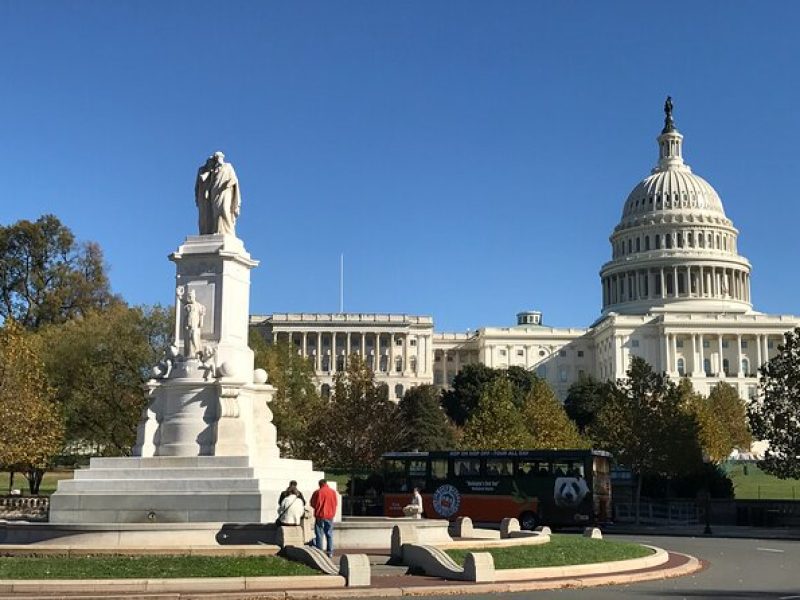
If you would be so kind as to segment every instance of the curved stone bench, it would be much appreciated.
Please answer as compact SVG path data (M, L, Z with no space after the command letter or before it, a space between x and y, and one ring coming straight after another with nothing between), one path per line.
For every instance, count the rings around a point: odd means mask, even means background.
M427 575L445 579L476 582L491 582L495 580L495 572L493 559L490 553L468 553L463 567L454 562L445 552L436 547L411 544L405 544L402 548L402 562L413 569L419 569Z

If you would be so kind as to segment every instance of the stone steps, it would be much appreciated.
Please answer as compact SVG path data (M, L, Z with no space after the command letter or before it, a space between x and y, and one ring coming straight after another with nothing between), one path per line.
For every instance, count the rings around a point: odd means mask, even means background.
M169 492L214 492L218 491L230 493L243 492L257 492L263 487L260 480L255 478L239 479L222 478L214 479L185 478L173 479L162 479L152 476L146 479L118 478L67 480L59 482L58 494L81 493L95 493L102 492L119 493L134 492L140 494L144 492L164 493Z
M181 479L249 479L256 477L255 469L248 467L229 467L222 469L215 467L177 468L172 467L162 468L145 467L141 468L97 468L93 467L89 469L79 469L74 472L74 480L78 481L120 479L156 479L160 480Z
M244 456L195 456L191 457L165 456L155 457L98 457L90 459L90 469L137 468L211 468L248 467L252 466L248 457Z

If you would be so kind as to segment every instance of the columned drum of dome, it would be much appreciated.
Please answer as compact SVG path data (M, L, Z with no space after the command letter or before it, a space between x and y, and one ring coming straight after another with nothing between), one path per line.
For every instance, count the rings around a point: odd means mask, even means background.
M719 195L707 181L693 173L682 157L683 135L675 128L671 113L672 106L668 99L664 129L658 138L659 160L653 171L632 190L625 203L621 220L610 237L613 259L601 267L603 313L644 314L655 311L686 311L744 313L753 311L750 296L750 262L737 252L738 231L726 216Z

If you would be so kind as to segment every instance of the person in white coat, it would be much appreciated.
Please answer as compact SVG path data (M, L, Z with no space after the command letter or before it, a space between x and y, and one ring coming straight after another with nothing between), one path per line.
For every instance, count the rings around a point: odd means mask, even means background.
M295 489L290 488L279 506L278 515L278 523L281 525L300 525L304 514L304 502Z

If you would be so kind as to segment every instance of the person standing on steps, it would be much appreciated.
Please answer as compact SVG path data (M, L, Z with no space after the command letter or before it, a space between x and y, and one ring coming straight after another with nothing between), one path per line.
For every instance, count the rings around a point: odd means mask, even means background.
M325 479L319 480L319 488L313 494L311 498L310 503L314 510L315 522L315 537L314 544L318 549L326 551L329 557L333 557L333 520L335 516L338 504L338 500L336 492L329 487ZM323 534L327 541L323 550Z

